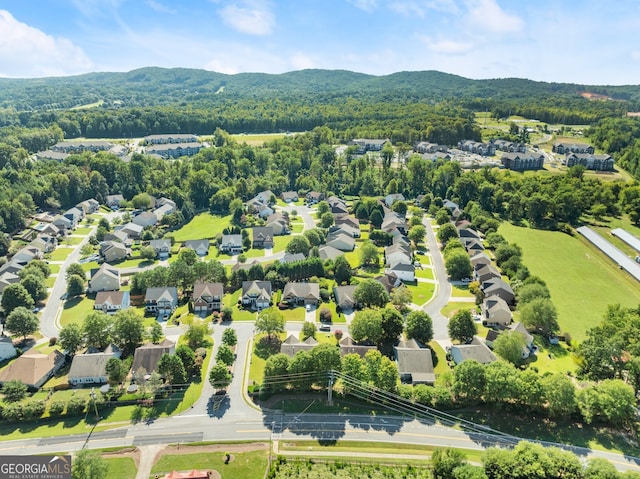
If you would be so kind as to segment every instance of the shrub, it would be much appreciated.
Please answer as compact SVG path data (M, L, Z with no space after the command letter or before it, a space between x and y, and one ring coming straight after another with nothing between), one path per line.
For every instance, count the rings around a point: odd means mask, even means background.
M57 337L51 337L49 340L49 346L55 346L57 342Z
M49 415L53 417L56 416L60 416L64 412L65 404L63 401L54 401L50 404L49 409Z
M26 419L35 419L41 417L44 413L46 408L46 404L44 400L32 400L23 404L23 417Z
M86 398L75 396L70 399L67 404L67 415L78 415L84 413L86 406Z
M319 313L320 319L323 322L331 322L332 320L332 312L327 308L322 308Z
M20 420L23 416L23 408L21 403L14 403L12 404L8 404L3 407L2 414L3 419L10 421L16 421Z

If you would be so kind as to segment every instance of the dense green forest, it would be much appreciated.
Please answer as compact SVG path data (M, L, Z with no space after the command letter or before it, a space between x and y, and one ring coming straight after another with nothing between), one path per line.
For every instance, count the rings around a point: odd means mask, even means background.
M425 132L427 123L434 123L436 131L443 117L467 118L472 111L490 111L496 118L515 114L551 123L590 124L607 117L617 117L640 108L640 88L636 86L594 86L537 82L521 79L472 80L457 76L433 71L395 73L387 76L375 76L345 71L305 70L276 75L253 73L227 75L200 70L146 68L125 73L95 73L71 77L35 79L0 79L0 126L14 126L47 128L57 122L66 138L85 137L136 137L154 133L188 132L202 135L210 134L217 126L231 133L249 132L304 131L325 125L338 130L346 130L375 122L377 131L397 141L430 140L452 144L453 135L430 135ZM609 96L610 101L590 101L580 96L584 91ZM93 104L93 108L73 109Z

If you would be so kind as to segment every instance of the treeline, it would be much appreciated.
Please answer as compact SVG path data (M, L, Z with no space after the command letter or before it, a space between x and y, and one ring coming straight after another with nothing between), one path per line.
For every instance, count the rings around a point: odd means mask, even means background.
M614 156L618 164L637 178L640 178L640 119L633 117L626 117L622 118L607 118L602 120L587 132L593 143L597 147Z
M584 176L584 167L572 167L566 175L526 175L486 168L463 174L458 162L449 161L430 162L415 154L395 168L371 155L356 156L351 148L338 155L334 147L344 133L327 127L318 127L307 133L286 136L259 147L236 143L224 130L215 129L213 142L216 146L204 149L192 157L172 162L135 153L128 162L105 152L69 156L65 161L31 161L22 143L36 137L41 141L54 141L60 129L39 130L31 136L31 130L15 130L0 140L0 231L11 232L24 226L28 217L38 209L66 209L90 197L103 203L108 194L122 194L127 200L143 192L158 197L166 196L175 202L184 220L188 221L196 211L206 209L225 214L260 191L269 189L277 195L288 190L304 192L312 190L348 196L377 196L402 192L407 199L425 195L423 206L442 206L442 199L447 198L458 202L463 209L480 208L483 213L474 215L474 221L494 221L498 218L519 222L525 220L535 227L554 228L576 223L583 214L614 215L627 212L635 222L640 221L640 187L620 182L604 182ZM450 121L459 122L461 136L470 122L452 117ZM429 124L424 131L437 136L439 131ZM408 151L406 143L396 142L396 150ZM350 132L365 135L366 131L353 127Z

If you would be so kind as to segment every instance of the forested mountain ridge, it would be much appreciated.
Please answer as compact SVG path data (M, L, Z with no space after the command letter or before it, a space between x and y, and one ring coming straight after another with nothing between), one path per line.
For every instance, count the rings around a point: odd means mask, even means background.
M184 102L196 107L213 105L229 98L241 99L252 98L268 99L273 98L291 99L312 96L326 101L337 96L361 98L372 97L380 99L390 96L418 100L438 100L456 98L460 100L490 99L494 102L516 100L524 102L553 96L580 99L579 94L586 91L608 96L614 99L640 103L640 86L601 86L540 82L515 78L475 80L436 71L405 71L382 76L377 76L342 70L301 70L281 74L243 73L231 75L196 69L148 67L122 73L91 73L77 76L30 79L14 79L0 78L0 108L9 108L21 111L68 108L101 100L108 106L132 106L179 105Z

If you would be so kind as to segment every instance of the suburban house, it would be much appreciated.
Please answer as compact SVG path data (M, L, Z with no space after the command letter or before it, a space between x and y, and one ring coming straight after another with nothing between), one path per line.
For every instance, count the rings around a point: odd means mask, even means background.
M313 337L309 337L304 341L300 341L294 334L287 336L286 340L281 343L280 352L290 357L295 357L298 352L303 351L309 351L319 344L317 340Z
M34 247L41 251L43 253L48 253L52 252L56 248L58 244L58 239L54 236L41 234L31 241L29 246Z
M402 285L402 282L394 273L390 272L383 275L375 277L374 279L383 285L389 294L393 289Z
M298 200L298 196L297 192L293 191L285 191L287 192L282 192L280 196L282 200L286 203L297 202Z
M104 241L112 241L121 243L128 247L130 247L132 243L132 240L126 232L122 230L117 230L107 233L104 237Z
M419 142L414 146L414 150L418 153L431 153L442 152L446 153L450 149L445 145L441 145L434 143L426 142Z
M282 296L282 300L294 305L298 305L302 304L307 305L317 306L320 300L320 291L318 283L289 282L285 285Z
M115 194L113 195L107 195L106 198L106 204L110 209L115 210L119 209L122 203L125 201L123 195L119 194Z
M568 168L577 165L581 165L590 170L605 171L612 171L614 168L614 160L610 155L606 154L571 153L566 156L566 164Z
M406 341L401 340L397 345L393 347L395 357L401 382L407 384L424 384L433 385L435 382L435 375L431 352L430 348L422 348L414 338Z
M131 250L122 243L110 241L103 241L100 245L100 254L105 262L115 262L123 260L130 256Z
M274 210L269 206L259 201L255 199L250 200L246 203L248 211L252 211L256 214L261 218L265 219L270 215L274 214Z
M137 224L130 222L118 229L124 232L130 237L134 239L140 239L144 228L143 226Z
M407 263L403 261L398 261L400 262L391 263L388 268L385 268L385 274L393 274L401 280L405 282L413 282L416 280L415 275L415 266L411 263Z
M120 310L127 309L130 305L130 295L129 291L101 291L96 294L94 305L94 309L102 311L108 314L112 314Z
M221 253L234 254L241 253L243 249L242 240L242 234L224 234L222 238L221 242L219 246L219 250Z
M386 196L384 200L385 204L388 208L391 208L393 204L397 201L405 201L405 196L401 193L397 193L393 194L390 194Z
M58 215L53 219L52 224L59 229L60 232L64 233L69 230L73 229L74 226L72 221L66 217L62 215Z
M341 200L337 201L333 201L333 202L328 204L330 204L330 212L335 215L338 214L347 214L349 213L348 208L346 205L346 203ZM335 197L329 197L331 198L329 199L333 198Z
M491 260L487 254L483 252L481 252L471 256L470 261L475 270L476 269L482 265L489 265L491 264Z
M158 218L153 212L145 211L137 215L132 219L132 223L140 226L144 228L156 225L158 222Z
M496 278L501 278L501 273L491 264L486 264L482 263L474 268L473 279L478 282L482 283L491 279Z
M344 255L344 252L339 250L333 246L327 245L321 245L319 248L319 256L322 261L325 261L329 259L334 260L338 257Z
M279 260L280 263L291 263L299 261L302 261L306 259L305 255L302 253L295 253L293 254L289 253L285 253L285 255L280 259Z
M500 278L493 278L481 284L481 289L486 297L489 297L493 295L499 296L501 298L509 304L513 304L515 297L512 289L510 285Z
M370 342L355 342L352 337L346 336L341 339L339 344L340 352L340 356L342 357L348 354L358 354L361 358L365 356L368 351L373 350L377 350L377 346Z
M501 158L501 162L504 168L516 171L535 170L542 169L544 162L544 155L541 153L504 153Z
M285 235L290 233L289 222L289 218L281 213L275 213L267 217L266 222L266 226L272 229L274 236L279 235Z
M40 234L43 235L47 235L57 237L62 233L58 227L52 223L47 223L41 222L32 227L32 228Z
M359 226L359 225L355 227L350 224L345 222L340 224L335 224L329 227L328 232L330 235L334 235L342 233L352 237L353 238L358 238L362 235Z
M0 338L0 361L4 361L11 358L15 357L17 354L16 348L14 347L12 339L8 336L2 335Z
M207 255L209 251L210 244L208 239L203 239L199 240L189 240L185 241L184 246L186 248L194 250L199 257L203 257Z
M355 248L355 239L350 235L340 230L334 232L327 235L326 241L326 245L330 246L338 250L346 252L349 251L353 251Z
M315 191L311 191L307 193L306 197L307 203L308 205L312 205L318 203L323 200L325 196L323 193Z
M107 263L105 262L98 268L91 270L89 284L88 288L90 292L109 291L116 291L120 289L120 273L118 269L112 267Z
M193 290L192 298L193 304L193 309L195 314L205 313L206 316L214 311L220 311L223 303L224 289L222 283L195 283Z
M403 235L407 233L407 229L408 231L406 220L394 212L388 210L384 216L383 221L381 225L381 229L386 232L390 233L396 229L402 233Z
M160 358L165 354L175 354L175 342L168 339L166 339L159 344L147 343L135 349L131 370L134 375L141 374L143 377L156 371Z
M70 229L75 229L84 217L84 211L76 207L73 207L62 214L62 216L68 219L71 223Z
M594 154L595 150L593 146L583 143L574 143L558 142L553 145L552 150L554 153L563 154L575 153L586 154Z
M353 216L344 213L342 214L334 214L334 225L339 226L346 225L359 231L357 237L361 236L359 232L360 228L360 224L358 219Z
M108 380L108 376L106 370L106 366L109 359L114 358L119 359L121 355L121 350L111 343L103 352L94 352L88 351L83 354L76 355L74 356L69 370L68 377L69 384L73 385L84 384L105 384Z
M170 256L172 247L170 239L156 239L151 241L150 239L149 246L153 248L158 259L163 260L167 259Z
M96 212L99 210L100 206L99 202L92 198L81 202L76 205L76 208L82 209L85 215L91 214Z
M347 285L343 286L338 286L334 287L333 292L335 300L336 305L343 311L350 311L356 308L357 304L354 298L354 293L356 289L357 285Z
M158 222L161 222L164 217L175 212L175 205L176 204L172 205L168 203L166 203L161 206L158 207L151 212L156 216ZM171 200L167 200L170 201L173 203Z
M253 240L252 244L253 248L273 248L273 230L269 227L253 227Z
M17 274L7 271L2 271L0 274L0 295L6 287L12 284L20 282L20 278Z
M275 198L276 197L272 191L270 190L265 190L256 194L255 198L259 200L261 202L266 205L269 205L274 203L273 198Z
M260 310L268 308L271 303L272 289L271 281L243 281L242 286L241 304L246 308Z
M532 336L521 322L512 324L506 328L498 329L500 330L491 329L488 331L485 339L485 344L492 349L497 338L506 331L510 331L516 334L520 334L524 340L524 344L522 348L522 359L527 359L535 349L533 336Z
M31 389L38 389L58 371L64 365L65 359L65 355L56 349L47 355L30 350L17 358L0 372L0 385L11 380L18 380L22 382Z
M145 307L147 312L160 315L163 314L172 314L178 304L178 293L176 287L154 287L146 289L145 302Z
M490 296L485 298L482 304L482 314L483 322L490 326L506 326L510 324L513 316L507 303L503 299L498 296Z
M472 359L482 364L488 364L496 361L497 357L481 339L475 336L470 344L452 345L450 351L451 357L456 365L468 359Z

